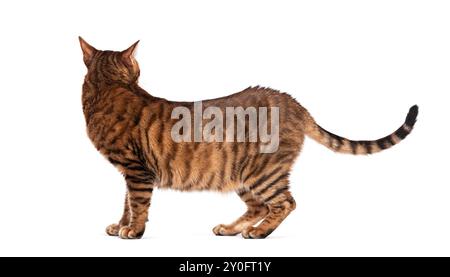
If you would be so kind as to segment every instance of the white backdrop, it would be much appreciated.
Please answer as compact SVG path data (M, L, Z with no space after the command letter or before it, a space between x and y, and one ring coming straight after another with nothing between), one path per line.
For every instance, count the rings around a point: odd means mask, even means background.
M121 255L166 256L410 256L450 255L450 208L448 102L450 67L450 3L446 1L198 1L22 1L0 1L1 51L0 74L0 169L0 255L74 256ZM245 240L240 237L215 237L211 231L213 225L230 222L244 211L244 206L234 194L155 192L145 235L142 240L126 241L104 235L104 228L120 218L125 187L120 174L97 153L86 136L81 106L81 85L86 71L77 39L78 34L99 49L123 50L137 40L141 40L137 56L141 69L141 85L155 95L173 100L198 100L217 97L241 90L250 85L269 86L290 93L305 106L322 126L337 134L355 139L377 139L390 133L402 124L410 106L417 103L420 108L418 122L411 136L393 149L366 158L336 154L308 139L292 174L292 190L299 206L267 240Z

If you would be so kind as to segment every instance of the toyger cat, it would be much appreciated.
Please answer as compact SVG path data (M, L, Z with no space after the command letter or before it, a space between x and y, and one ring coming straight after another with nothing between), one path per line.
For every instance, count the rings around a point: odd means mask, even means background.
M235 235L241 233L244 238L264 238L274 231L296 206L294 199L289 191L289 173L301 149L305 135L336 152L354 154L371 154L387 149L403 140L413 129L418 112L417 105L411 107L405 121L394 133L377 140L350 140L331 133L318 125L308 111L289 95L268 88L252 87L226 97L203 101L203 108L216 107L224 111L226 107L279 107L279 147L274 153L263 153L259 151L260 142L248 142L248 129L246 129L246 142L174 142L171 136L171 130L176 122L171 116L173 109L181 106L193 111L194 102L175 102L153 96L138 86L139 66L133 55L137 42L124 51L100 51L91 46L80 37L83 59L88 71L83 84L82 103L88 135L94 145L124 176L127 188L124 210L120 221L107 227L107 234L125 239L139 238L143 235L154 188L167 188L184 191L201 190L210 190L224 192L234 191L247 204L247 211L233 223L217 225L212 231L217 235Z

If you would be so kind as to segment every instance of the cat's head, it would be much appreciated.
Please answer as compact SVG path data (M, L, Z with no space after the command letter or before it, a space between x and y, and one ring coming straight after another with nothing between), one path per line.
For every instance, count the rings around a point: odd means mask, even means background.
M140 72L138 64L134 57L134 53L139 40L124 51L104 51L98 50L79 37L81 48L83 52L83 60L88 69L86 81L99 84L101 83L108 84L118 83L129 84L136 83L138 79Z

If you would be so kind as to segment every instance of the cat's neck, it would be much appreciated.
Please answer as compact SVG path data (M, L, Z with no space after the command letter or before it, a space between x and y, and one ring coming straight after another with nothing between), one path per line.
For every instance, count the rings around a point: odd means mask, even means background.
M86 123L88 123L89 122L91 117L95 111L95 107L96 105L99 101L103 92L103 91L100 87L86 81L83 83L82 94L82 104L83 112L85 116Z
M131 92L140 98L147 103L157 98L154 97L140 87L137 82L129 84L119 83L98 83L94 84L90 82L85 80L83 84L82 101L83 110L85 117L87 123L90 119L97 109L97 106L107 98L110 97L110 92L118 88L123 88Z

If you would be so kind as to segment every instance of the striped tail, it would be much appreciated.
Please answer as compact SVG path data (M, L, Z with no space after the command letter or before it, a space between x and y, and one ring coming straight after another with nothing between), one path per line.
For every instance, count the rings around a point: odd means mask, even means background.
M418 113L418 106L414 105L410 109L405 120L404 124L391 134L383 138L376 140L351 140L336 135L322 128L311 118L312 126L309 126L305 132L309 137L332 150L339 153L358 154L370 154L379 152L385 149L389 148L398 143L408 136L411 132L415 124Z

